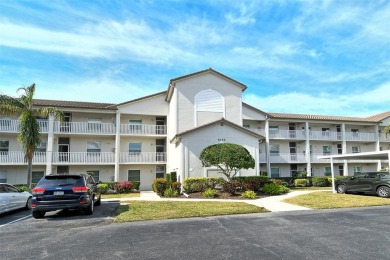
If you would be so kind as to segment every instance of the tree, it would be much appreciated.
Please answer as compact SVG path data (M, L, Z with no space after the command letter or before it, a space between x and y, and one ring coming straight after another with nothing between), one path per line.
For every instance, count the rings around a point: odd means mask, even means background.
M203 166L207 167L214 166L218 167L227 178L228 182L235 176L240 169L247 169L251 168L253 169L255 165L255 161L247 149L239 145L230 143L223 143L211 145L207 147L201 152L200 156Z
M390 132L390 125L386 126L384 129L385 136L387 139L387 137Z
M22 146L25 153L25 162L26 160L28 165L27 174L27 185L31 190L32 170L32 162L35 150L41 141L40 128L37 118L45 118L50 115L62 121L65 119L62 111L52 107L43 107L37 108L33 106L33 99L35 92L35 84L30 85L32 86L19 88L16 92L23 91L19 98L15 98L7 95L0 94L0 114L12 116L19 116L19 131L17 139Z

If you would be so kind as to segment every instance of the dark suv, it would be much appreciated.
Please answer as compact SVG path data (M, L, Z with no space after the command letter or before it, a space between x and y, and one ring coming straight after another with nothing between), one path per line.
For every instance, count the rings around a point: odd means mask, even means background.
M338 193L344 193L351 192L376 194L381 197L390 198L390 181L389 172L368 172L364 173L360 173L353 176L347 179L336 180L336 189Z
M94 206L99 206L101 202L101 191L99 186L92 177L87 174L77 174L73 175L63 174L55 174L51 175L47 175L43 177L32 191L33 196L32 199L32 216L35 218L44 218L45 212L66 209L82 209L84 213L89 215L93 213L94 209Z

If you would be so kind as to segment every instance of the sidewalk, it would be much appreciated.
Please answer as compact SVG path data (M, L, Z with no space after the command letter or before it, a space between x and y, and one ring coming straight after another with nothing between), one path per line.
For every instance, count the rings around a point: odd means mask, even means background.
M152 191L140 191L140 197L134 198L122 198L102 199L102 201L127 201L131 200L140 201L207 201L230 202L243 202L254 205L259 207L263 207L272 212L292 211L307 210L312 210L312 209L291 204L283 202L281 201L285 199L296 196L313 192L316 192L316 190L311 191L292 191L286 194L281 195L271 196L254 200L236 200L224 199L226 200L218 199L194 199L172 198L162 198Z

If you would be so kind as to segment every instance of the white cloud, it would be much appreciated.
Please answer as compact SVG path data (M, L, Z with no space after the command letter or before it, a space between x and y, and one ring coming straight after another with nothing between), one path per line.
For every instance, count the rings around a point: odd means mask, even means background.
M313 91L313 93L295 93L297 92L279 94L263 97L253 94L244 95L244 102L245 102L262 110L268 112L274 112L298 114L318 114L340 116L356 116L360 117L373 115L373 111L376 111L375 107L386 106L390 109L390 86L390 82L387 82L373 89L364 91L342 94L344 95L333 95L322 92ZM384 112L382 109L376 109L380 112Z

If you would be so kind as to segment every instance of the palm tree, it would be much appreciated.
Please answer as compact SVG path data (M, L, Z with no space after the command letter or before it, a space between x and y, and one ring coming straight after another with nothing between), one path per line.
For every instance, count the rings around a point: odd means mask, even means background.
M387 137L390 132L390 125L386 126L384 129L385 136L387 139Z
M16 92L23 91L19 98L14 98L10 96L0 94L0 114L12 116L19 116L19 131L17 139L22 146L25 153L25 160L28 164L27 177L27 185L31 190L32 172L32 162L35 150L41 141L39 124L37 120L38 117L47 117L50 115L62 121L64 120L63 112L53 107L43 107L37 108L33 106L33 99L35 91L35 84L30 85L32 86L19 88Z

